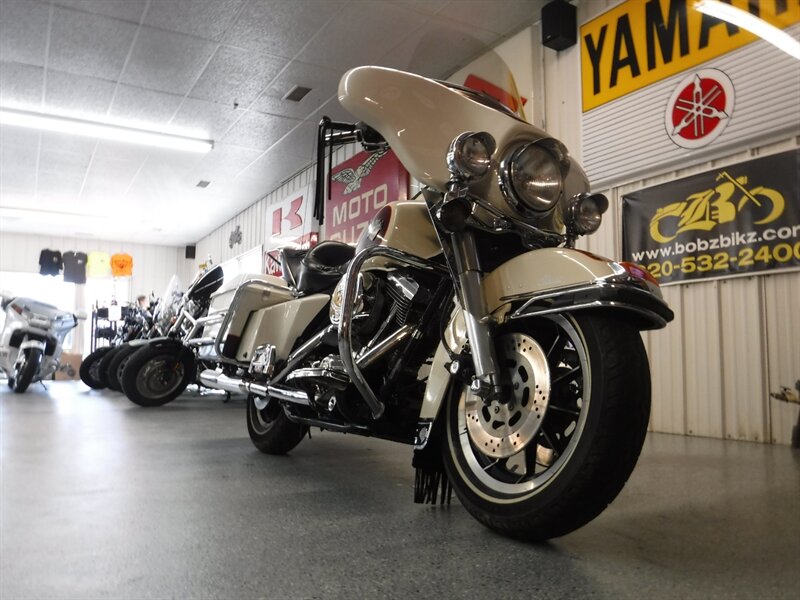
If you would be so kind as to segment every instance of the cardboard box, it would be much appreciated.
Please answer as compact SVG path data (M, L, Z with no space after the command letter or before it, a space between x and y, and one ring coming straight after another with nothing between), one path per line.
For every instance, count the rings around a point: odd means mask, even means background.
M55 380L76 380L80 379L79 371L82 360L82 354L62 353L60 357L60 365L55 374Z

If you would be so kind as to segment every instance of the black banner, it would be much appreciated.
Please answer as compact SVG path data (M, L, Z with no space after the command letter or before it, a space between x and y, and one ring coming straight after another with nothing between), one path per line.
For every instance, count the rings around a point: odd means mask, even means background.
M662 284L713 277L720 277L800 267L800 149L713 170L669 183L623 195L623 260L642 264Z

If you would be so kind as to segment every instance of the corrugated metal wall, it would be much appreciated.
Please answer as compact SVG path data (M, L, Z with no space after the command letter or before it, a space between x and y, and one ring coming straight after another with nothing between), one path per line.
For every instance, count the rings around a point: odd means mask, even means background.
M2 232L0 236L0 271L30 272L39 273L38 261L41 250L47 248L64 252L72 250L85 252L102 251L111 254L122 252L130 254L133 258L134 266L129 288L130 298L120 300L134 300L137 295L154 293L160 295L172 276L182 270L184 249L170 246L161 246L66 237Z
M768 393L800 380L800 271L667 286L663 288L664 295L677 316L666 329L643 334L650 360L653 386L651 430L663 432L784 444L790 444L792 427L796 424L800 407L772 400ZM600 232L581 241L579 246L605 256L621 256L621 198L626 193L684 177L710 169L800 147L800 138L785 133L759 145L733 151L721 158L667 171L655 172L649 177L633 181L630 172L616 170L614 180L627 183L597 190L606 194L612 203ZM546 120L550 133L565 140L575 156L591 151L600 152L603 147L582 148L575 125L581 118L580 96L573 84L560 85L566 76L580 82L579 47L560 52L546 51L542 61L545 71ZM579 3L579 24L619 3L614 1L591 0ZM789 123L786 132L796 128L796 123ZM635 131L626 130L625 134L634 137Z

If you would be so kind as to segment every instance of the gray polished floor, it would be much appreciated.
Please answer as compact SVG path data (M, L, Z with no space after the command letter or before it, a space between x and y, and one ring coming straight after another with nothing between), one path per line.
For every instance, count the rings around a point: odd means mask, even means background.
M797 598L800 569L800 453L789 448L650 434L639 465L622 494L603 515L582 530L544 545L530 545L504 539L481 527L455 501L449 509L413 505L409 448L385 442L327 433L314 433L287 458L259 455L247 438L243 401L190 395L160 409L139 409L119 394L90 392L80 383L61 382L35 387L22 396L0 391L1 510L0 533L0 599L27 598L506 598Z

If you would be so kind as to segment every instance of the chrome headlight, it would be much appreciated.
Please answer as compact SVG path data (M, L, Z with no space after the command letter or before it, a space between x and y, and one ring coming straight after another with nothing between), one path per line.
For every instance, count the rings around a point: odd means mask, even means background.
M491 165L491 158L496 148L496 142L490 134L485 132L464 132L455 138L451 144L447 156L447 162L450 173L468 180L481 178L489 172Z
M550 148L556 140L543 140L513 147L503 159L500 166L500 179L501 187L508 200L517 211L527 216L538 216L552 209L561 197L564 183L565 170L565 160L554 153L556 147Z
M566 224L568 229L579 235L585 235L595 232L599 227L602 222L602 215L607 209L609 205L607 198L601 194L589 194L583 193L575 196L571 199L567 208Z

